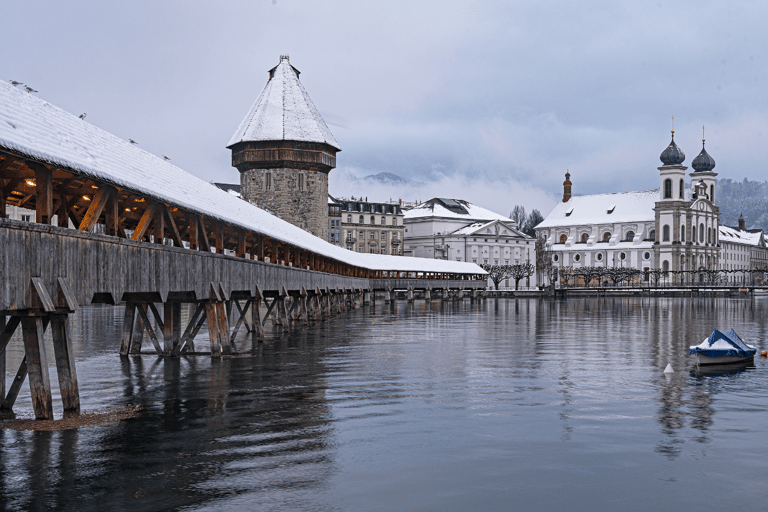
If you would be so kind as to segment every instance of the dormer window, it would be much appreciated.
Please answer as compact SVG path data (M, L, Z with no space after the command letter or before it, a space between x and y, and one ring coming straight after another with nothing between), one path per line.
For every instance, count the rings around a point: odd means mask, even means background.
M607 214L612 214L614 211L616 207L615 203L614 205L610 205L612 206L607 210Z
M565 215L567 217L568 217L572 214L573 210L573 208L572 208L566 212Z

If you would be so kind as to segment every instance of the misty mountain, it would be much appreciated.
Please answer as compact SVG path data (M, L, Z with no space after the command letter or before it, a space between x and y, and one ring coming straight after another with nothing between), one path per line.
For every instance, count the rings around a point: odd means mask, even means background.
M747 229L758 228L768 231L768 182L749 181L745 178L742 182L729 179L718 180L715 196L715 203L720 209L720 224L731 226L738 226L738 218L742 211Z
M383 172L378 174L365 176L362 181L373 184L392 185L400 185L419 186L423 185L422 183L402 177L393 173Z

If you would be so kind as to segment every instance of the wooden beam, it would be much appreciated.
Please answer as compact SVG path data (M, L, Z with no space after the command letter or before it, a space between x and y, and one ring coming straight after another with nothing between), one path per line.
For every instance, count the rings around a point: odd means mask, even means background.
M52 171L45 166L40 164L32 163L27 165L34 169L36 181L35 183L36 199L36 222L42 224L50 224L53 216L53 210Z
M116 188L110 186L109 199L104 210L105 222L105 231L107 235L117 237L121 235L119 205L119 195ZM124 237L124 231L121 236L123 237Z
M100 187L90 202L89 206L77 230L89 232L92 231L109 199L111 192L109 189L112 187Z
M173 240L175 245L182 248L184 247L178 228L174 219L171 210L165 205L161 205L164 211L168 221L168 226L170 230L171 237Z
M79 390L75 366L75 362L71 342L67 327L68 315L65 314L61 315L51 315L51 322L50 326L56 362L60 393L65 416L72 414L79 414L80 410L80 403Z
M162 355L162 349L151 325L145 309L142 307L138 307L137 310L139 313L139 317L144 326L147 331L148 335L154 346L158 355Z
M0 410L5 411L12 411L13 406L23 383L28 373L27 358L25 354L20 365L16 375L12 382L8 392L5 396L0 406Z
M53 419L52 399L43 331L43 322L41 317L23 317L21 321L29 379L30 392L34 411L36 419Z
M157 207L156 203L152 203L147 206L137 226L132 235L131 240L138 241L142 239L146 233L155 215Z
M200 233L201 235L200 239L201 245L203 250L207 252L211 252L211 248L208 236L205 227L204 219L200 216L198 216L198 225L200 229Z
M188 237L190 246L188 247L192 250L199 250L198 227L199 220L197 215L189 215L189 230Z
M164 204L158 204L155 216L153 228L154 228L154 244L163 244L165 236L165 229L166 225L165 220L165 216L163 212Z
M120 356L125 357L130 353L130 347L132 339L133 328L136 315L136 304L133 302L127 302L125 306L121 337L121 344L119 352Z

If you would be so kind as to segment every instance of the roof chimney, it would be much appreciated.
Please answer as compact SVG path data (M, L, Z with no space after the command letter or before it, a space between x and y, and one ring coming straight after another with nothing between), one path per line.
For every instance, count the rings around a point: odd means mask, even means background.
M744 231L746 230L745 225L745 220L743 217L743 212L742 212L739 217L738 222L739 231Z
M571 189L572 183L569 178L570 178L570 174L566 171L565 178L566 178L564 182L563 183L564 191L563 198L563 202L568 202L571 197Z

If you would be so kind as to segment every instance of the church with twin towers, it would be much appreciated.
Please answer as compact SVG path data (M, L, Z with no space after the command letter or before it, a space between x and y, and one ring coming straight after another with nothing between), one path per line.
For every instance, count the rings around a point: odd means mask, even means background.
M720 268L719 209L716 205L716 184L715 161L706 151L703 138L701 151L691 163L693 171L687 174L684 151L675 143L673 129L671 141L660 157L662 165L658 167L659 189L644 191L573 196L571 191L573 184L568 173L563 184L563 199L536 229L537 236L545 241L545 246L551 253L553 265L561 267L597 266L602 267L632 267L646 272L655 269L670 271L688 271Z

